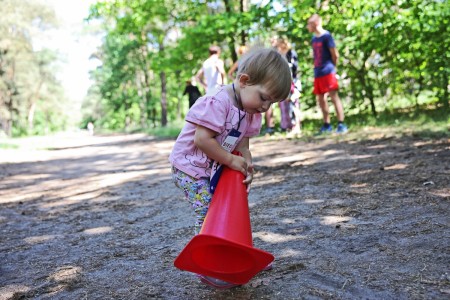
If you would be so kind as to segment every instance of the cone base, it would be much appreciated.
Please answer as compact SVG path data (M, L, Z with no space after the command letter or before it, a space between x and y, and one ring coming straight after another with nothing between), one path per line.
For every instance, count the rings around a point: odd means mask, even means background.
M228 282L236 284L244 284L261 271L274 260L274 256L271 254L262 250L214 236L201 234L194 237L186 246L174 261L174 265L179 269L219 279Z

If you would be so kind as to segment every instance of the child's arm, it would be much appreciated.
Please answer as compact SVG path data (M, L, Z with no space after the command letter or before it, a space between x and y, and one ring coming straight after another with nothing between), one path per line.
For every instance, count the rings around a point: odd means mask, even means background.
M339 54L336 48L329 48L332 59L332 61L336 68L338 62Z
M247 177L247 162L245 158L240 156L234 155L228 152L219 144L215 138L217 133L203 126L197 125L195 134L194 139L194 143L199 149L205 153L207 157L231 168L232 169L242 172Z
M231 67L228 72L228 74L227 74L230 79L233 80L234 78L234 72L237 68L238 66L238 61L236 61Z
M206 90L207 86L207 85L204 80L204 72L203 67L200 69L199 69L195 77L196 77L196 79Z
M252 157L251 153L249 149L249 139L248 137L244 137L239 143L236 148L237 151L241 152L247 164L247 172L246 177L243 183L247 185L247 192L251 191L250 190L250 186L253 179L254 168L253 167L252 161Z

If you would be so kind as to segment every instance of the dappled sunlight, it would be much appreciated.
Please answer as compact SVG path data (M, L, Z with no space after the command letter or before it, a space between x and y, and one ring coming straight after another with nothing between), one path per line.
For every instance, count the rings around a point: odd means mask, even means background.
M322 203L326 201L322 199L306 199L302 202L309 204L313 204Z
M367 175L373 172L373 170L369 168L370 169L363 169L352 172L355 176L366 175Z
M408 164L395 164L393 165L384 167L384 170L399 170L404 169L408 167Z
M170 140L171 141L161 141L155 144L153 144L154 149L158 149L157 152L158 154L170 156L168 155L171 153L174 142Z
M34 236L25 238L24 241L28 244L32 245L42 243L56 238L58 236L56 235L44 235L40 236Z
M44 181L39 184L40 188L38 190L35 185L22 186L19 192L12 193L8 191L8 197L1 197L0 203L5 203L31 201L43 196L44 193L47 199L54 200L52 201L42 202L38 205L43 209L47 209L80 203L88 201L94 202L104 194L106 189L110 189L111 187L123 185L129 182L137 181L144 181L148 184L157 183L171 178L170 168L158 169L130 172L107 173L94 176L90 176L88 181L83 177L68 179L62 181L58 178L51 180ZM62 198L60 196L63 191L66 197ZM110 196L106 199L111 200L114 196Z
M67 266L66 266L58 268L58 270L49 276L49 279L53 280L57 282L69 283L69 282L77 280L79 276L81 276L82 267L70 266L71 265Z
M445 198L447 198L447 201L450 196L450 188L445 188L437 190L434 191L430 191L430 194Z
M284 218L286 219L282 219L281 222L281 223L286 224L295 224L297 221L294 219Z
M19 299L15 297L17 296L16 295L24 294L30 291L32 289L31 288L25 285L19 284L9 284L11 285L6 285L2 287L0 287L0 299Z
M349 185L351 186L349 187L354 188L363 188L368 187L368 184L366 183L354 183Z
M311 157L313 157L312 153L305 152L303 153L298 153L294 155L288 155L280 157L275 158L269 161L272 163L276 164L280 163L284 163L300 161L305 160ZM310 155L307 154L312 154Z
M335 225L339 223L343 223L348 222L353 219L352 217L340 216L323 216L325 217L321 217L321 219L320 224L325 225Z
M421 140L421 141L414 142L412 145L415 147L422 147L427 145L431 145L435 142L433 140L429 140L425 141Z
M102 226L104 227L99 227L87 229L82 232L89 235L94 235L107 233L112 231L113 229L112 227L108 226Z
M96 198L100 196L102 193L101 191L97 191L93 192L89 192L77 194L73 196L69 196L58 201L54 201L47 203L41 205L42 208L47 208L45 209L69 205L73 205L84 201L88 201Z
M296 235L284 235L270 232L266 232L262 231L264 232L257 232L253 233L253 238L258 238L265 242L270 243L280 243L298 240L299 240L306 238L304 236Z
M18 174L10 176L5 179L2 179L2 184L6 185L10 185L19 182L28 181L45 180L50 177L54 174L46 173L39 173L37 174L27 173L25 174Z
M367 149L383 149L387 148L387 145L385 144L377 144L379 145L374 145L366 146Z
M255 188L267 185L268 184L274 184L282 182L286 179L285 178L280 176L273 176L271 177L264 177L263 179L259 180L254 180L251 185L252 188ZM263 178L260 176L256 175L255 178L259 177Z
M293 167L304 165L311 165L319 163L326 162L348 159L353 160L367 159L372 157L373 155L366 154L358 155L349 155L346 151L342 150L328 150L324 151L320 150L316 150L314 151L303 151L300 153L292 155L278 155L270 159L267 159L269 165L274 165L290 163L290 166Z
M296 257L302 256L304 253L304 252L289 248L290 249L284 249L278 254L277 255L277 259L283 258Z
M132 172L122 172L110 174L107 174L99 176L100 180L98 180L98 184L104 187L114 186L123 184L130 181L135 180L137 177L142 179L148 176L164 174L164 173L168 174L169 170L163 171L165 170L146 170L148 171Z

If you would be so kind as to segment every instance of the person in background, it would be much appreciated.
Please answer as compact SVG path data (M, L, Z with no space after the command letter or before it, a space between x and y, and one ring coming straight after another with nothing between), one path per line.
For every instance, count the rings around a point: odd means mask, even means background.
M274 114L273 109L271 106L265 113L265 134L267 135L271 135L275 133L275 129ZM277 38L276 36L271 38L270 42L273 49L277 50L277 48L278 36Z
M90 121L87 125L87 130L88 128L89 135L93 136L94 134L94 124L91 122Z
M196 77L197 81L204 87L207 94L211 94L218 88L225 83L226 75L224 67L224 63L220 56L221 50L219 46L212 45L209 49L209 58L202 63L202 68L197 72Z
M251 152L249 148L250 138L259 135L261 127L262 114L267 111L272 104L286 99L289 95L291 83L291 76L289 66L284 57L275 50L262 48L248 52L240 61L237 74L232 84L220 87L214 92L199 98L194 106L187 112L185 124L174 145L169 158L172 168L172 174L175 185L182 190L187 200L191 204L196 217L195 234L199 233L211 202L213 190L211 178L216 178L214 171L216 165L225 165L232 169L243 173L245 177L243 182L247 187L249 193L254 171ZM230 288L237 285L207 276L199 275L202 282L217 288ZM239 151L243 156L231 154L234 150ZM271 269L271 264L265 268Z
M239 58L231 67L229 70L227 74L230 79L233 80L235 75L234 73L238 68L239 62ZM245 54L248 50L248 47L244 45L239 47L237 52L238 52L239 57L240 57Z
M185 89L183 93L183 96L187 94L188 94L189 104L189 108L191 108L195 102L201 95L200 91L196 85L195 87L189 79L187 82L186 80L186 85Z
M313 33L312 43L314 63L314 88L313 92L316 96L317 101L322 112L324 122L318 134L328 133L332 132L333 128L330 121L329 109L326 96L328 94L335 108L338 121L336 132L340 134L346 133L348 129L344 122L344 112L342 104L338 94L339 85L336 76L336 68L339 55L332 35L322 27L322 20L319 15L315 14L308 19L307 27L309 32Z
M282 55L286 57L291 70L292 79L291 92L289 99L286 100L279 103L280 108L281 112L281 128L286 131L291 135L299 135L301 132L301 125L299 104L299 100L301 88L301 83L298 77L298 56L295 50L291 46L289 42L286 37L281 37L277 39L277 49Z
M281 119L280 126L282 130L287 132L291 135L299 135L301 132L300 113L298 100L300 95L301 85L300 81L297 79L298 61L297 53L292 48L286 37L273 37L271 40L271 46L286 58L290 67L293 85L293 89L291 89L291 97L285 101L279 102ZM273 134L275 131L274 126L273 107L265 113L266 129L266 134Z

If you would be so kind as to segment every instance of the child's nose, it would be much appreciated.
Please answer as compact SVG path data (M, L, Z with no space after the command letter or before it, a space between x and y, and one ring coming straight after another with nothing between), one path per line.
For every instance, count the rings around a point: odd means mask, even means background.
M270 108L271 104L270 102L265 102L267 103L263 103L262 107L264 110L265 111L266 111Z

